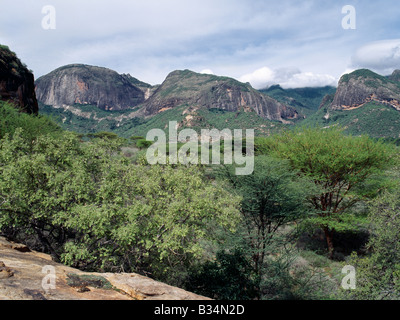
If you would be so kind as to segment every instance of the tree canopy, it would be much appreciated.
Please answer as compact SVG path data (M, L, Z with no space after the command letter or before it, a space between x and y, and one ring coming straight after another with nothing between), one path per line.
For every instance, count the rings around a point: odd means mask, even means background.
M238 208L240 199L222 188L207 182L201 171L194 167L148 166L133 163L118 154L118 139L97 139L83 144L73 133L64 132L60 138L49 135L38 136L34 141L24 139L23 129L17 129L13 136L7 135L0 141L0 229L23 237L30 234L37 247L50 252L56 259L73 266L92 269L157 272L162 273L167 268L202 255L200 240L209 237L207 224L214 224L229 229L234 229L240 218Z
M299 171L302 175L311 179L318 188L317 192L308 199L313 206L316 214L314 222L324 230L327 240L328 248L332 255L334 248L332 241L333 232L337 229L343 227L344 218L348 212L357 202L377 194L384 186L383 178L385 169L389 168L393 164L394 152L391 146L380 141L373 140L367 136L355 137L344 134L340 128L333 127L328 129L310 128L302 128L291 131L287 131L281 134L265 140L263 148L270 154L283 159L288 159L292 167Z

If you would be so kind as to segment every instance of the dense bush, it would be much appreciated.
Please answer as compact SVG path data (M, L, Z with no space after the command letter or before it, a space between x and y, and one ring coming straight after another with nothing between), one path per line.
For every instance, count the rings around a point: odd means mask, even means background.
M83 144L73 133L64 133L60 136L42 135L32 141L25 139L23 129L17 129L13 136L7 134L0 142L0 229L4 234L25 240L29 239L34 247L49 252L58 260L76 267L93 270L150 272L161 278L174 268L202 255L203 251L199 241L208 238L207 224L219 225L232 230L239 221L238 199L220 187L208 183L197 168L135 165L117 153L119 140L97 139Z
M0 101L0 139L4 137L7 134L13 135L17 128L24 128L23 132L21 133L26 139L33 140L38 136L42 134L50 133L55 134L61 132L61 128L49 118L45 116L32 116L25 113L22 113L12 105L6 102Z
M370 212L369 217L371 225L371 236L368 247L372 254L362 257L354 253L347 263L353 265L356 269L356 274L357 278L355 290L342 292L343 297L347 299L372 300L398 300L400 296L400 201L398 196L398 192L387 192L373 201Z

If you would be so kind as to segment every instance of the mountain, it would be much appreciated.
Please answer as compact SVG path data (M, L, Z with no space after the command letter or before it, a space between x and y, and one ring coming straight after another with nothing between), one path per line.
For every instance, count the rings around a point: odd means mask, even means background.
M136 135L144 135L153 128L165 128L171 120L178 121L180 128L188 127L196 129L201 128L232 128L236 129L253 128L261 134L267 134L297 119L298 115L296 109L285 105L245 84L230 78L196 73L188 70L171 72L161 85L153 86L137 79L128 74L120 74L108 69L83 65L69 65L58 69L36 80L36 88L41 112L56 118L59 124L66 129L86 133L101 131L113 131L125 137ZM127 90L133 91L133 98L122 93ZM118 103L118 96L124 103Z
M316 112L324 98L328 95L334 95L336 91L336 88L331 86L319 87L312 87L296 88L284 89L279 85L274 85L268 88L259 91L271 97L284 104L292 107L296 109L299 113L301 117L307 117Z
M278 121L287 123L291 120L296 119L298 115L295 109L287 106L252 88L249 84L245 84L231 78L205 74L196 73L189 70L178 70L169 74L164 82L158 88L154 93L144 104L140 112L143 116L151 116L182 105L197 109L217 109L232 112L236 112L242 109L255 111L257 115L265 119Z
M396 139L400 138L400 90L399 71L397 70L390 76L385 77L366 69L361 69L345 75L340 79L335 96L329 95L322 102L319 110L304 121L304 124L310 125L325 126L339 125L345 128L347 132L355 135L366 134L378 138L392 138Z
M72 106L75 104L86 105L94 105L103 110L114 111L126 110L134 107L144 102L146 91L151 88L129 75L121 75L114 71L106 68L79 64L73 64L59 68L36 80L36 92L38 100L45 105L50 105L55 107Z
M400 82L400 70L396 70L391 74L393 75L388 76L388 79L392 81Z
M171 72L162 84L154 87L126 74L121 75L109 69L85 65L69 65L57 69L50 73L36 80L36 91L38 99L42 104L56 107L80 105L93 105L105 111L119 111L141 106L137 116L150 117L170 109L183 105L197 108L218 109L235 112L242 108L253 110L260 116L266 119L286 122L297 118L297 113L295 109L278 102L270 97L259 92L250 86L230 78L196 73L188 70Z
M391 77L385 77L366 69L361 69L353 72L353 73L344 75L340 80L336 94L332 103L329 109L336 110L344 110L360 108L365 104L372 101L391 106L400 111L400 82L392 80L390 78L396 78L397 71L395 71Z
M34 76L20 60L15 53L10 50L7 46L0 45L0 99L3 101L7 101L11 102L22 111L31 114L37 114L39 109L38 107L38 103L35 92L34 80Z
M257 135L267 135L281 130L290 125L306 125L326 127L333 125L341 125L350 133L358 135L366 133L373 137L400 138L400 71L396 70L392 75L385 77L366 69L357 70L341 77L337 88L333 87L284 89L278 85L259 91L246 84L231 78L199 73L188 70L172 71L161 85L153 86L137 79L128 74L121 75L114 71L104 68L82 65L69 65L58 69L37 80L37 91L41 112L54 116L64 128L84 133L100 131L112 131L124 137L129 137L134 135L145 136L148 131L154 128L167 128L170 121L177 121L179 128L192 128L196 130L203 128L255 129Z

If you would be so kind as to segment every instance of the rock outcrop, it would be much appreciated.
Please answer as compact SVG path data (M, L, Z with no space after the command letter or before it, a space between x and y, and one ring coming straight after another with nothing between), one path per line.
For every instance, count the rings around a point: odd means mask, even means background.
M38 103L36 98L34 82L34 76L20 60L8 47L0 45L0 99L4 101L8 101L13 103L18 108L22 111L31 114L38 114Z
M37 79L36 84L36 92L39 102L48 105L61 107L64 106L73 106L74 104L89 105L94 105L103 110L112 111L118 111L133 108L145 101L145 92L133 84L136 79L126 75L121 75L114 71L106 68L79 64L72 64L57 69L48 74Z
M245 84L228 77L220 77L212 75L195 73L189 70L179 71L180 70L170 73L164 82L158 88L154 93L144 104L140 113L144 116L152 116L181 105L185 105L196 108L219 109L236 112L243 108L248 108L253 110L260 116L266 119L287 122L298 117L298 115L295 109L284 105L252 88L249 84Z
M398 69L396 70L393 71L395 72L391 73L393 74L389 76L388 79L393 81L400 82L400 70Z
M164 111L183 105L194 108L219 109L236 112L242 109L252 110L258 115L266 119L288 123L299 116L295 108L285 105L245 84L231 78L196 73L189 70L171 72L163 83L157 86L152 86L137 79L128 74L120 74L109 69L85 65L69 65L57 69L46 75L36 80L36 92L39 102L58 108L66 109L76 104L83 105L95 105L101 109L109 111L118 111L136 108L134 117L152 117Z
M339 82L338 88L336 94L330 107L331 110L349 110L359 108L365 104L372 101L391 106L400 111L400 84L394 81L389 77L384 77L366 69L362 69L343 76ZM392 77L394 79L397 73L395 72Z
M11 242L0 236L0 300L211 300L208 298L199 296L181 289L164 284L136 274L87 273L54 262L49 255L32 251L24 245Z

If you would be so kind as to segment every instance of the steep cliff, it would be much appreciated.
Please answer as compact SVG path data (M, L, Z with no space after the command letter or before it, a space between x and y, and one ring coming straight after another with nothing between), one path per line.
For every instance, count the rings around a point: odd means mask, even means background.
M345 129L348 134L359 135L366 134L372 137L398 139L400 138L400 82L398 81L400 73L397 69L391 76L383 76L366 69L361 69L345 75L341 78L335 96L327 95L323 100L318 111L303 122L306 125L326 127L338 125Z
M353 73L344 75L339 82L338 88L336 94L330 107L331 110L346 110L359 108L370 102L376 102L382 104L391 106L400 111L400 83L390 79L396 79L399 74L395 71L391 77L384 77L366 69L361 69L353 72Z
M196 108L217 109L234 112L247 108L254 111L260 116L266 119L284 122L297 118L298 115L295 109L284 105L275 100L270 97L259 92L248 85L227 77L220 77L212 75L195 73L189 70L175 71L169 74L165 81L158 88L154 93L144 104L140 113L145 116L152 116L181 105L185 105Z
M79 64L73 64L59 68L44 76L36 80L36 92L39 102L48 105L61 107L64 106L73 106L74 104L89 105L94 105L103 110L114 111L124 110L135 107L145 101L145 93L139 88L133 84L133 78L126 75L121 75L111 69Z
M38 103L36 97L34 83L34 76L13 52L6 46L0 45L0 100L11 102L22 111L32 114L38 114Z

